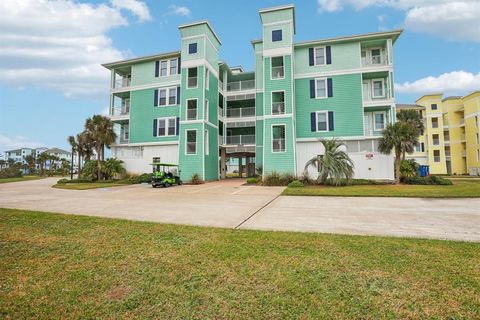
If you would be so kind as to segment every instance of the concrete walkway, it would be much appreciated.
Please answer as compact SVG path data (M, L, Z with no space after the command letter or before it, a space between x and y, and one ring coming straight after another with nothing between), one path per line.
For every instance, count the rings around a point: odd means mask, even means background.
M399 236L474 241L480 242L480 199L433 199L403 198L295 197L279 196L283 187L268 187L244 186L242 178L196 185L154 189L147 185L139 185L79 191L56 189L49 187L55 183L55 178L39 180L0 184L0 207L56 212L180 224L234 228L287 231L320 232L350 234Z

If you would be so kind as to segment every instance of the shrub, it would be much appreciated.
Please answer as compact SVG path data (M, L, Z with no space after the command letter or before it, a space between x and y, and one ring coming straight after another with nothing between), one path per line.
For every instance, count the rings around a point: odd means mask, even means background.
M201 179L201 178L198 173L194 173L191 178L190 181L191 184L201 184L205 182Z
M23 175L22 171L19 169L15 167L8 167L10 168L5 168L1 170L0 171L0 178L13 178L22 177Z
M325 185L334 185L338 186L355 185L380 185L385 184L385 183L373 180L363 179L353 179L349 180L345 179L341 179L336 183L332 178L331 180L330 178L325 181Z
M289 189L290 188L299 188L304 187L304 185L301 181L297 180L295 180L288 184Z
M80 176L80 179L86 179L92 181L92 180L96 180L98 179L97 174L97 162L94 160L88 160L90 161L86 161L79 176Z
M58 180L57 183L58 184L65 184L70 182L70 180L68 179L63 178L63 179Z
M257 182L257 178L249 178L245 181L249 184L256 184Z
M295 176L289 173L287 173L281 174L275 171L271 171L269 174L265 175L262 181L263 181L263 185L268 186L286 186L291 182L297 179L296 178Z
M417 176L417 174L419 166L414 159L409 159L407 160L402 160L401 162L400 169L400 173L401 179L409 178Z
M438 176L430 176L424 177L414 176L416 177L407 178L403 179L405 184L416 185L451 185L453 184L450 180L442 178Z

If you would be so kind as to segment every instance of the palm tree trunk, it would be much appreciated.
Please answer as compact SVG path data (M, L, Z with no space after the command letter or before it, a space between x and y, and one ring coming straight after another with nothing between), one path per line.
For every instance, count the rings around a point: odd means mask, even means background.
M101 154L101 148L99 148L101 147L97 148L97 179L100 180L101 180L102 176L101 178L101 162L100 158Z
M395 178L395 182L397 185L400 184L400 172L401 160L401 156L400 154L396 154L395 163L395 167L396 173Z

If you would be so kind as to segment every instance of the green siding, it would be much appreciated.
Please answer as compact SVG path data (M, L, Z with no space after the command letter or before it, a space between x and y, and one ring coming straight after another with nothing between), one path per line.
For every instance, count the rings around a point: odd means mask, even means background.
M178 105L163 107L154 107L154 89L146 89L144 90L131 91L130 129L130 142L134 143L172 141L178 140L178 136L168 137L153 137L153 119L163 117L179 117L179 107Z
M263 173L266 174L275 171L282 173L288 173L295 174L295 153L294 155L295 141L291 138L293 135L292 119L286 118L271 118L264 120L265 124L265 138L263 166ZM286 134L286 152L272 152L272 134L271 129L273 124L285 124Z
M285 91L285 111L288 115L292 113L292 69L291 56L287 54L284 58L284 79L278 79L270 80L271 69L270 67L271 57L265 58L265 78L266 76L264 93L265 95L265 115L271 115L271 93L274 91Z
M150 62L145 62L132 65L132 86L155 84L162 85L163 83L180 82L180 74L169 76L159 77L155 77L155 61L148 61ZM171 59L178 58L178 54L177 56L174 56L167 58L161 60L167 60Z
M281 23L283 24L269 25L263 27L264 37L264 49L270 49L286 47L292 47L292 23ZM280 41L272 42L272 30L278 30L282 29L282 40Z
M363 112L361 82L361 74L332 76L333 86L333 97L324 99L318 99L310 98L310 80L314 78L299 79L295 80L296 111L296 130L297 138L315 138L341 136L363 136ZM322 110L334 111L334 120L335 130L327 132L311 132L311 126L310 113Z
M256 167L262 167L263 169L263 120L257 120L256 123L255 131L256 137L256 152L255 157Z
M204 129L208 131L209 150L209 154L205 156L205 180L217 180L219 175L219 160L218 137L218 130L215 128L207 124Z
M256 108L256 116L263 116L263 93L259 93L261 92L257 93L256 94L255 106Z
M206 179L203 175L203 168L204 160L203 149L204 151L203 142L203 123L185 123L181 125L181 135L179 151L179 161L181 173L180 174L182 180L189 181L193 174L197 173L202 179ZM196 149L197 153L194 155L186 155L186 129L197 129L197 144Z
M351 43L333 44L331 46L331 55L332 63L328 65L318 66L309 66L309 47L294 47L295 67L295 74L315 73L322 72L329 72L339 70L343 70L356 69L361 67L361 57L360 46L358 42L349 42Z

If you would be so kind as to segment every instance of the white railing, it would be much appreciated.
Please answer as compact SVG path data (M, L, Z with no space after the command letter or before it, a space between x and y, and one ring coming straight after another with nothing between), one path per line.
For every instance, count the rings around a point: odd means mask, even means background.
M195 109L190 109L188 110L187 111L187 120L196 120L197 118L197 110Z
M465 141L466 137L465 139L465 134L461 134L461 141Z
M129 115L129 108L127 109L123 107L114 107L111 111L111 116L122 116Z
M114 82L114 88L119 88L130 87L131 83L131 78L129 77L119 77L121 78L116 78Z
M255 80L243 80L245 81L240 81L227 83L227 91L237 91L250 90L255 89Z
M255 144L255 135L234 135L232 136L227 136L226 144L231 145L242 145Z
M285 112L285 103L283 102L276 102L272 103L272 115L277 115L286 113Z
M219 117L223 117L224 116L224 112L223 108L220 108L219 106L218 111L218 115Z
M197 87L198 79L198 77L190 77L189 76L188 81L187 87L189 88L192 88Z
M250 117L254 117L255 115L255 107L245 107L241 108L230 108L232 109L227 108L227 118L235 118Z
M218 143L219 145L223 145L225 144L224 141L224 137L220 135L218 135Z
M272 79L281 78L285 77L284 76L284 67L282 66L278 66L276 67L272 67Z
M219 80L218 81L218 85L219 89L223 91L224 87L223 81Z
M384 53L381 54L376 56L366 56L362 57L362 65L363 67L382 66L389 64L388 63L387 55Z
M373 101L390 100L391 98L389 87L389 86L384 87L383 90L383 96L374 96L373 93L372 84L373 83L369 82L367 84L365 83L362 84L363 96L363 100L366 101ZM386 82L389 79L385 79Z
M285 139L273 139L272 142L272 148L274 152L281 152L285 151Z

